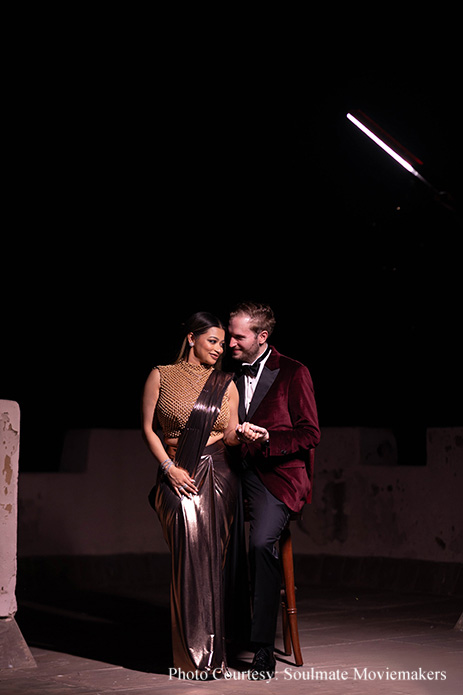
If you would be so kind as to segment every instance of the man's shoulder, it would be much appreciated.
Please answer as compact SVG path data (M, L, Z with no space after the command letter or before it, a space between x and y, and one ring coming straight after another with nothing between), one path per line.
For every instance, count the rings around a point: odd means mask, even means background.
M308 370L307 366L299 360L288 356L283 354L279 352L272 346L272 355L278 363L278 367L291 372L295 372L301 370Z

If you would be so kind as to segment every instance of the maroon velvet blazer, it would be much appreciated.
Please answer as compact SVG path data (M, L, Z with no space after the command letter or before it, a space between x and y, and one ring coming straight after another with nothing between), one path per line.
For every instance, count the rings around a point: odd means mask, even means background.
M247 421L266 428L270 435L269 445L264 447L260 444L242 445L242 456L251 457L260 478L269 491L288 506L292 511L299 512L305 504L311 501L313 472L313 451L320 439L320 432L312 379L308 369L302 363L282 355L272 346L270 355L264 367L247 414L244 405L244 376L239 377L236 382L240 396L239 417L241 422Z

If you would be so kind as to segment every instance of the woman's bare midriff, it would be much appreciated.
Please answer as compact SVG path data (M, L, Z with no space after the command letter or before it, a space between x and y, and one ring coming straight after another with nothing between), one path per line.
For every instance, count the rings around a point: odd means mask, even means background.
M169 457L175 462L175 457L176 451L178 444L178 438L176 439L165 439L165 445L166 451ZM223 439L223 433L221 433L216 436L210 436L206 444L208 446L213 443L214 443Z

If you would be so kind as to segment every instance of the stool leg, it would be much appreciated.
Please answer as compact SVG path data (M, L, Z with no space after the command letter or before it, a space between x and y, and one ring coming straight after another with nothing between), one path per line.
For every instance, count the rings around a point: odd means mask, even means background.
M281 592L282 623L283 638L284 646L284 654L289 656L292 652L290 632L287 610L287 606L285 590L284 587Z
M289 630L294 653L296 666L303 666L303 662L298 633L296 600L295 595L293 554L292 541L289 525L282 534L280 541L280 551L282 560L285 590L287 620L289 624Z

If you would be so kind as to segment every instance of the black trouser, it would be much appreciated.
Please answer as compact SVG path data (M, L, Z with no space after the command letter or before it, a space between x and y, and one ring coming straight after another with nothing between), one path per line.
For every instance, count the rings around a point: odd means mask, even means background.
M248 506L250 522L249 549L249 563L250 567L253 615L252 619L251 640L256 646L274 645L278 614L280 602L281 582L281 569L276 544L289 518L289 511L287 506L268 491L256 473L249 467L243 472L243 493L248 502Z

